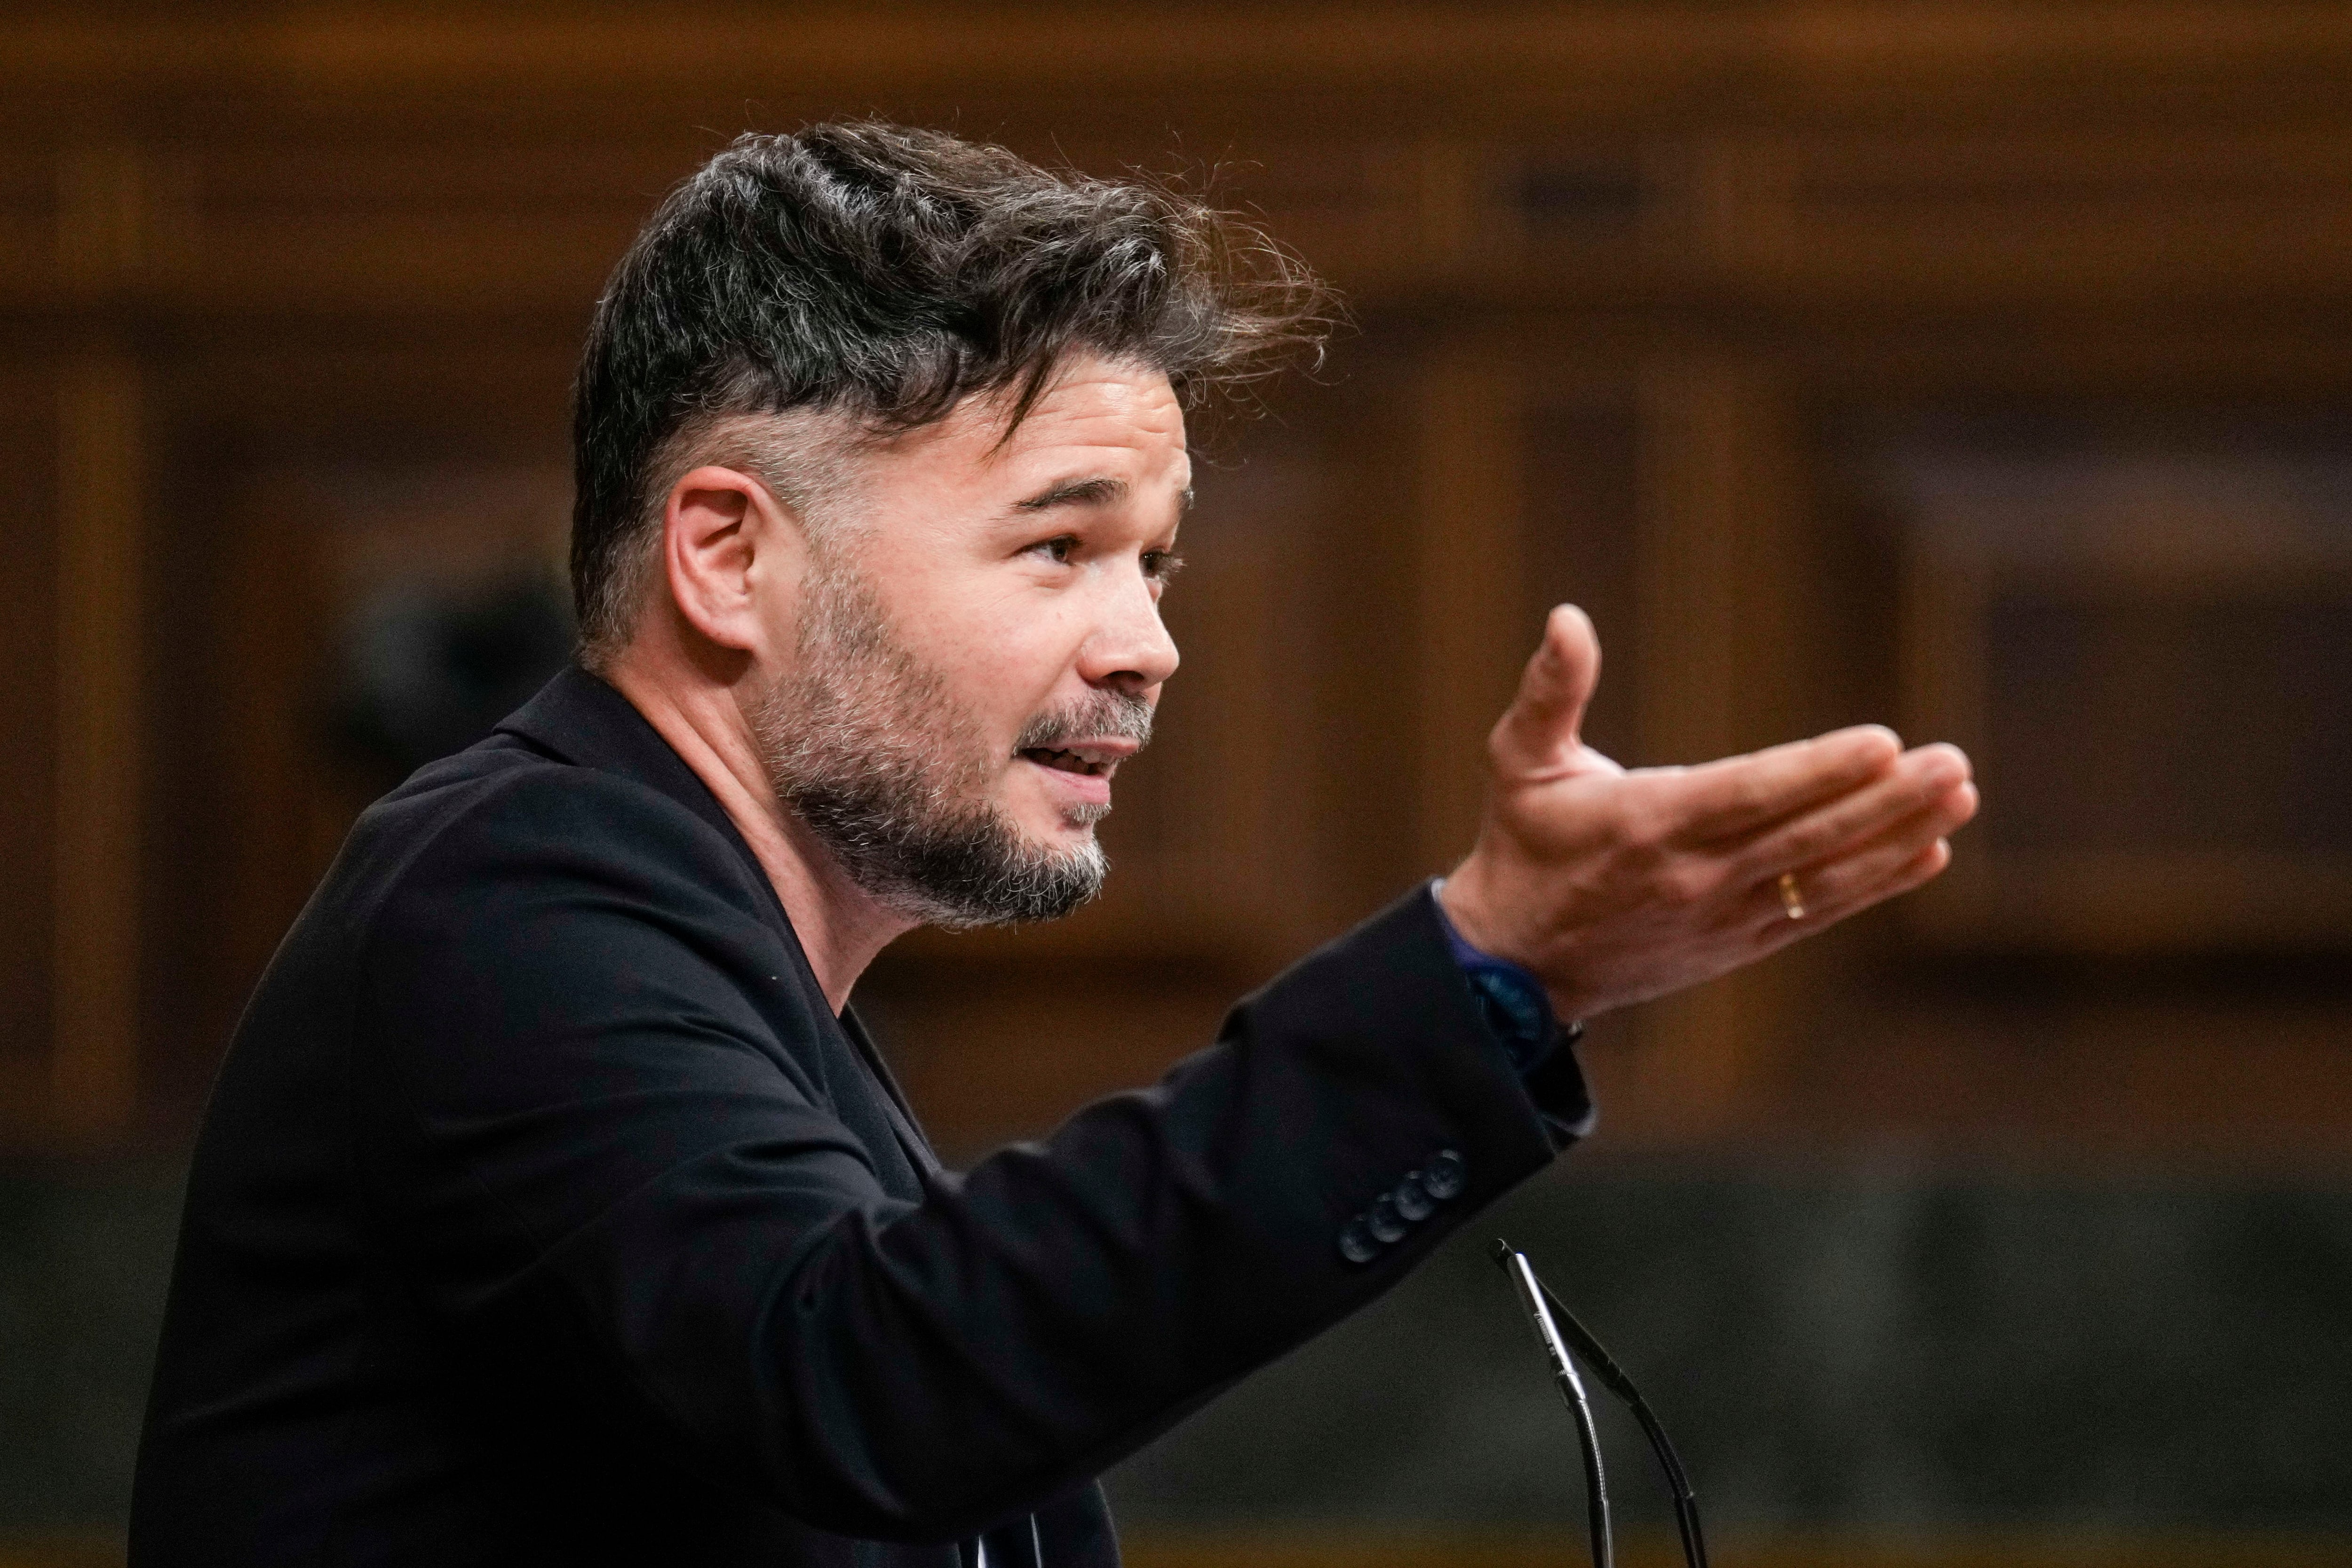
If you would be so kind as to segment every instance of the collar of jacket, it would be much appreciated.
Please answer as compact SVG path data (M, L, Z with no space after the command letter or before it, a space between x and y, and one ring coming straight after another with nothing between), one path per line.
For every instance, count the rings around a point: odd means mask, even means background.
M511 735L555 759L628 777L675 800L719 830L753 866L759 862L711 791L622 693L597 676L574 663L562 670L527 703L499 724L495 732Z

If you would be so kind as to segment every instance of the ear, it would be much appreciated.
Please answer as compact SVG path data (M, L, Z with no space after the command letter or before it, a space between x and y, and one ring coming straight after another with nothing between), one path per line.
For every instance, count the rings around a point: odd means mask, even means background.
M798 519L755 478L732 468L708 465L689 471L674 485L665 502L662 558L670 595L681 618L710 644L768 662L777 627L789 622L772 612L778 595L796 595L806 547Z

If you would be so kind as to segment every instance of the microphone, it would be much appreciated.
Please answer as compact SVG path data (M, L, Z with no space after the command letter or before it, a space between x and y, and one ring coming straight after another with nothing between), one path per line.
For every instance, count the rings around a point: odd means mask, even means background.
M1524 1254L1497 1239L1496 1259L1510 1278L1552 1367L1554 1380L1576 1421L1583 1466L1591 1555L1595 1568L1613 1568L1613 1552L1604 1471L1597 1432L1587 1394L1547 1301L1548 1295Z
M1590 1536L1594 1568L1613 1568L1612 1542L1601 1452L1588 1398L1574 1365L1579 1357L1631 1411L1645 1435L1668 1481L1686 1568L1706 1568L1707 1561L1695 1493L1678 1457L1653 1410L1629 1377L1593 1336L1536 1274L1525 1254L1498 1237L1492 1257L1508 1276L1553 1369L1554 1380L1577 1423L1585 1471Z

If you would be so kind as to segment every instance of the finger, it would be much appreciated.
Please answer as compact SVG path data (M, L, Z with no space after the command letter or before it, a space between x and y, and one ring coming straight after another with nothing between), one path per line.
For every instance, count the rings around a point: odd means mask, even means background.
M1490 750L1497 770L1508 777L1538 774L1565 763L1580 747L1580 724L1599 678L1601 651L1590 618L1573 605L1554 607L1547 619L1543 640L1528 663L1516 698L1491 732Z
M1778 879L1759 884L1750 907L1759 935L1769 940L1791 938L1817 931L1914 889L1940 873L1950 861L1949 839L1941 829L1943 813L1932 810L1916 814L1895 828L1836 859L1790 874L1801 915L1791 912Z
M1823 881L1827 889L1822 906L1812 913L1821 924L1832 924L1919 887L1943 871L1951 861L1949 840L1939 836L1924 844L1909 846L1907 855L1889 844L1834 866Z
M1953 832L1972 816L1977 803L1967 758L1957 748L1937 743L1904 754L1893 768L1860 786L1762 832L1740 855L1744 871L1753 877L1765 878L1832 858L1922 812L1945 807L1937 832Z
M1679 846L1700 847L1750 836L1859 787L1885 771L1901 753L1900 739L1883 726L1856 727L1664 775L1668 810L1675 824L1669 836Z

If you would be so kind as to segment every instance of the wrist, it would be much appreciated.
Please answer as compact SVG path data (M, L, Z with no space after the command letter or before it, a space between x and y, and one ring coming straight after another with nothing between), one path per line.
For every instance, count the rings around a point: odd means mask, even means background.
M1491 900L1486 897L1482 869L1474 855L1446 875L1436 879L1433 891L1445 920L1454 935L1484 954L1529 967L1510 947L1498 921L1494 921Z
M1433 907L1453 956L1486 1020L1489 1031L1523 1079L1537 1068L1562 1044L1572 1046L1582 1035L1581 1021L1570 1021L1563 1026L1542 981L1518 963L1479 949L1455 926L1443 897L1447 879L1438 878L1430 888Z
M1567 984L1558 972L1557 947L1549 961L1538 957L1534 944L1512 931L1512 922L1500 916L1501 901L1494 897L1484 864L1475 851L1451 873L1436 880L1433 892L1443 918L1457 938L1484 955L1517 966L1538 979L1558 1019L1583 1021L1613 1005L1591 993Z

